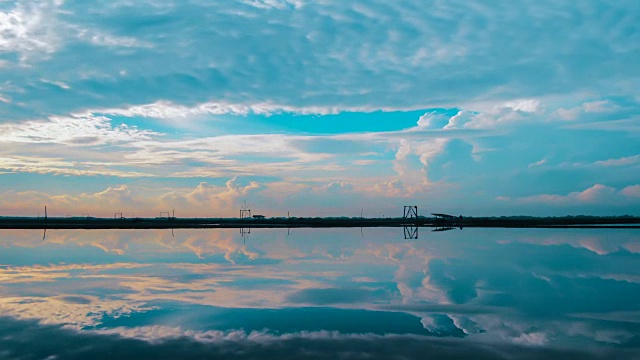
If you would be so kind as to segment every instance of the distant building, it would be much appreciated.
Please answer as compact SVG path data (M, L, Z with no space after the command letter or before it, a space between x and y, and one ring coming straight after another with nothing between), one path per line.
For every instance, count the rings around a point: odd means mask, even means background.
M257 214L252 216L254 219L265 219L265 216L264 215L260 215Z

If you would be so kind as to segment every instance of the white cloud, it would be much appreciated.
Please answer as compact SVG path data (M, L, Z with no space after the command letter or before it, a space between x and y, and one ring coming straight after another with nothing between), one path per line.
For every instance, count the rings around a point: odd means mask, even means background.
M632 156L625 157L614 159L602 160L594 162L593 165L608 167L627 166L629 165L640 164L640 155L634 155Z
M616 193L616 189L611 187L599 184L597 184L589 188L576 194L575 196L579 201L590 202L598 202L605 201Z
M566 206L580 204L621 204L626 202L633 201L636 185L627 187L619 191L615 188L601 184L596 184L591 187L581 191L572 192L566 195L550 194L542 194L510 199L506 197L500 198L507 201L514 200L520 203L542 203L551 205Z
M613 110L615 110L616 106L614 105L612 106L610 102L606 100L605 100L600 101L586 102L583 104L583 108L585 112L605 112Z
M267 330L247 332L243 330L230 330L226 331L214 330L203 331L191 330L187 330L180 327L175 327L159 325L128 328L120 327L109 329L91 330L91 332L102 334L118 335L125 338L133 338L146 341L153 343L172 339L187 338L200 342L209 343L232 342L250 342L259 343L264 345L275 342L298 339L319 340L342 340L355 339L371 341L379 341L387 339L397 339L401 338L419 340L424 340L429 339L425 336L410 334L397 334L379 335L370 333L360 334L344 334L337 331L305 331L290 333L274 334Z
M58 87L64 90L69 90L71 87L63 82L59 81L55 81L44 79L40 79L41 82L46 84L50 84Z
M31 143L53 143L71 146L79 146L113 144L151 139L152 136L159 136L160 134L147 130L143 130L125 125L113 126L110 119L102 116L79 116L61 117L53 116L46 120L35 120L16 123L10 123L0 124L0 142Z
M576 108L570 109L558 108L553 115L559 117L560 119L567 120L575 120L579 115L581 111L581 109L580 108Z
M152 307L121 300L101 300L95 297L83 297L90 301L86 303L68 302L62 297L6 297L0 298L0 315L12 317L23 320L37 320L43 324L55 324L79 330L86 327L92 327L101 324L104 316L118 317L136 312L143 312L152 309Z
M151 44L142 42L137 39L129 37L117 36L106 34L101 34L94 31L81 30L79 37L85 38L94 45L121 48L149 47L151 47Z
M444 127L449 121L449 117L443 114L431 112L428 112L421 116L418 121L416 125L420 128L433 129L440 129Z
M303 4L303 0L245 0L241 2L246 4L257 8L264 9L271 9L273 8L282 10L289 8L300 8Z
M448 129L452 129L465 127L467 123L473 120L477 113L461 110L457 114L450 118L448 124L443 128Z
M628 186L621 190L621 194L628 197L633 197L640 198L640 185L631 185L633 186Z
M2 11L0 7L0 52L12 52L19 53L22 58L27 58L33 53L52 53L57 47L60 40L56 32L55 11L56 5L48 1L34 2L28 2L25 1L16 3L14 8L8 11Z
M114 169L110 166L116 164L102 164L93 162L79 161L68 161L61 158L40 157L26 156L13 156L9 157L0 157L0 169L6 170L12 172L61 175L86 176L95 176L99 175L106 176L112 176L126 178L152 177L157 175L139 171L126 171Z
M535 99L522 99L524 100L511 101L505 103L498 107L510 109L516 111L528 113L533 113L541 111L541 105L539 100Z
M538 167L543 165L548 162L546 158L544 158L540 160L530 164L527 166L530 168Z
M295 106L285 105L269 102L254 102L240 103L221 101L212 101L200 103L192 106L187 106L161 100L153 103L140 105L131 106L123 108L112 108L96 109L88 111L87 114L94 114L117 115L129 117L134 117L138 116L143 117L161 119L187 118L202 115L223 115L227 114L236 115L242 115L255 114L267 116L280 113L290 113L302 115L307 115L311 114L320 115L329 115L347 111L354 112L371 112L380 110L387 111L397 110L391 107L381 108L372 107L324 106Z
M506 102L493 102L471 103L467 104L464 109L459 110L458 113L450 117L444 114L436 112L429 112L421 116L417 124L418 128L429 129L460 129L464 128L487 129L492 129L507 126L513 126L523 122L527 122L540 121L540 117L545 113L545 108L541 101L537 99L519 99Z
M544 110L544 108L539 100L535 99L523 99L500 103L471 104L470 111L460 113L451 119L448 125L449 128L460 125L470 128L496 128L517 125L518 123L535 121Z

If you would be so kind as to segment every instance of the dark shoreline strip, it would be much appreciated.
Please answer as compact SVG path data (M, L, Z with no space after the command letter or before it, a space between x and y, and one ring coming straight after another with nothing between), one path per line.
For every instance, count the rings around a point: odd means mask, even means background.
M598 228L609 229L640 229L640 218L634 217L573 217L551 218L466 218L447 221L430 218L421 218L412 220L400 218L373 219L329 218L275 218L242 220L230 218L144 218L122 219L88 218L48 218L46 222L41 218L24 218L0 217L0 229L148 229L199 228L348 228L395 227L412 226L442 228L460 227L511 228L571 228L594 229Z

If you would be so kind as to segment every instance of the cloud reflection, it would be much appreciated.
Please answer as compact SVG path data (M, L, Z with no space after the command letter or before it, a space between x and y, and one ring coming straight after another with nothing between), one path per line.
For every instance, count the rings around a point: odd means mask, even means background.
M554 347L577 348L587 343L600 348L637 348L640 340L639 308L634 300L640 296L640 257L633 247L639 238L633 230L565 230L481 229L433 234L416 241L406 241L393 229L371 229L361 236L359 229L297 229L290 235L279 229L256 229L247 240L233 230L178 230L173 238L168 231L54 231L45 241L28 231L3 231L0 242L5 250L0 256L0 300L0 315L58 325L82 331L160 343L187 337L194 341L230 341L237 337L243 341L261 338L302 341L310 338L293 334L324 334L324 340L374 333L385 334L381 324L405 324L401 327L386 325L391 334L408 332L417 336L465 337L465 341L549 349ZM604 251L594 252L589 244L599 244ZM54 259L71 260L75 263L53 263Z

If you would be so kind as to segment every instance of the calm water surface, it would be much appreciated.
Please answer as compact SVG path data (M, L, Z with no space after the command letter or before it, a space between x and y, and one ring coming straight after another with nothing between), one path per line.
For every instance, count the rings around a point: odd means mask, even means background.
M640 229L470 229L435 232L420 228L419 239L404 239L403 228L358 229L268 229L254 229L243 237L238 230L48 230L44 239L42 231L0 230L0 359L194 358L246 359L263 358L399 359L448 358L575 358L640 359Z

